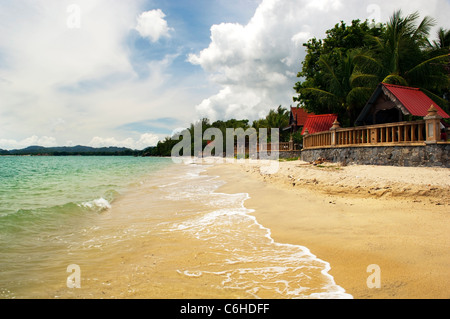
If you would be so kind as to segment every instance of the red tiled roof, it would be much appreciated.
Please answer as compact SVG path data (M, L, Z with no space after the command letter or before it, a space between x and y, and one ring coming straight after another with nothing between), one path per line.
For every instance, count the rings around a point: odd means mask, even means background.
M382 85L391 93L395 96L400 103L411 113L411 115L423 117L427 116L428 111L433 104L438 112L438 114L444 118L450 118L450 116L444 111L432 100L424 93L418 88L407 87L403 86L387 84L383 83Z
M308 116L305 124L302 131L302 136L305 132L306 127L307 128L310 135L311 134L312 134L325 131L331 130L330 129L335 121L339 117L335 114L325 114L323 115L310 115Z
M314 115L314 113L308 113L307 111L300 107L294 107L296 108L291 107L291 113L293 117L294 123L296 123L297 126L304 126L306 122L308 115Z

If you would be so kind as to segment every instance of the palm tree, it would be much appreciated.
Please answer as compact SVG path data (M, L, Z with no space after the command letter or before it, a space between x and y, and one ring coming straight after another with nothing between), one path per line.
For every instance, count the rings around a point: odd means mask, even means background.
M338 52L340 64L336 65L331 63L331 56L320 56L319 63L322 66L326 83L326 89L321 89L313 87L306 87L299 89L299 93L311 96L325 106L327 113L337 113L339 117L347 119L350 122L343 125L350 125L356 117L359 110L363 107L373 90L373 81L367 81L371 77L360 72L356 66L355 59L360 53L360 50L351 50L346 53Z
M359 67L362 71L358 78L368 80L375 80L386 83L420 87L428 94L433 95L432 91L438 91L448 86L448 78L440 65L448 60L448 54L432 54L428 37L431 29L435 24L434 18L426 17L419 23L416 23L420 15L416 12L403 18L400 10L393 14L386 26L385 32L379 37L373 37L374 49L362 53L355 58ZM434 98L440 99L439 95Z
M440 63L435 65L443 66L442 67L448 75L450 75L450 29L445 29L441 27L437 33L437 40L435 40L431 46L431 56L442 56L447 55L448 57L445 64L445 59ZM450 76L447 76L447 86L439 90L440 95L445 99L446 103L447 111L450 109L448 107L450 103ZM443 105L445 109L445 104L443 104Z
M259 135L259 130L262 128L269 129L273 128L275 129L279 129L279 133L280 141L288 141L289 137L289 131L283 129L289 126L289 112L285 107L284 109L280 104L277 109L271 109L266 117L262 119L257 120L253 122L252 127L255 128ZM270 141L270 130L268 133Z
M449 78L443 67L449 61L448 53L436 48L446 47L449 42L449 31L441 30L438 42L432 45L428 39L431 29L435 24L435 20L429 17L420 20L417 12L404 17L400 10L393 14L388 23L382 25L376 36L371 33L367 33L370 45L355 49L335 48L327 54L322 54L317 59L315 76L308 79L294 88L300 95L293 100L303 102L308 109L316 114L325 113L337 113L342 122L345 126L352 125L357 115L380 82L419 87L440 105L445 107L446 101L441 98L445 92L449 92Z
M267 127L270 128L278 128L282 129L288 126L289 124L289 114L288 110L279 105L277 109L275 110L270 110L269 113L266 118L267 122Z
M448 50L448 49L450 46L450 29L448 30L445 29L441 27L438 31L437 34L438 39L433 41L433 48L438 50L440 49L444 49Z

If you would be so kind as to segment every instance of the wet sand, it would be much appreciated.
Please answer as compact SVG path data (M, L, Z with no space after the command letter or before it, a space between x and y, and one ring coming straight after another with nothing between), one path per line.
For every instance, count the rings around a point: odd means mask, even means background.
M356 299L439 298L450 298L450 226L449 222L450 204L450 168L421 168L362 166L341 166L329 164L313 165L299 161L280 162L278 172L271 174L263 174L260 168L265 165L257 162L236 164L216 164L208 169L208 174L220 176L227 183L218 190L225 193L250 193L244 207L255 210L254 214L259 223L271 230L272 238L277 242L305 246L317 257L331 264L330 273L337 283ZM372 282L373 271L368 271L369 265L377 265L380 270L380 288L369 288L367 282Z
M51 286L48 282L43 289L36 287L36 295L50 298L111 299L119 298L172 299L252 299L256 298L275 299L308 298L349 298L327 273L329 266L327 262L318 259L301 245L293 245L274 242L267 229L262 227L244 206L248 198L247 191L232 195L219 189L224 183L215 176L207 176L205 170L209 166L179 165L160 172L151 179L133 187L113 201L110 208L97 216L81 234L77 245L73 243L69 254L55 266L60 276ZM68 275L65 269L69 263L79 265L81 270L81 289L67 289L65 280Z

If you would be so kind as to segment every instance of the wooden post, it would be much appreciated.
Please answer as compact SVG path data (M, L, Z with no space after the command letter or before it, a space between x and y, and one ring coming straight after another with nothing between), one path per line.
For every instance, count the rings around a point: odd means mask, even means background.
M308 136L309 138L309 132L307 128L306 128L303 135L303 148L308 148L310 146L309 140Z
M437 109L433 106L435 105L431 105L430 109L428 111L428 116L424 117L426 129L426 139L425 143L428 144L433 144L437 143L440 139L440 120L443 118L438 114L437 113Z
M378 134L376 133L378 133L376 128L372 128L371 130L370 128L370 143L373 144L377 143L378 138Z
M422 141L424 140L423 133L423 125L425 124L419 124L418 127L418 141Z
M294 143L292 134L290 135L289 146L289 151L293 151L294 149Z
M339 144L337 138L338 137L337 134L336 130L340 128L340 124L337 119L333 122L333 124L331 128L330 127L331 135L331 146L335 146Z

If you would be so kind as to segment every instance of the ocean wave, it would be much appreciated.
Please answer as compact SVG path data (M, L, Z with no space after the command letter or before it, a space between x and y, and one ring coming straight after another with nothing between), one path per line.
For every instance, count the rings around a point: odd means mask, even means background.
M30 209L22 209L12 210L6 213L0 215L0 231L5 233L24 232L31 233L36 229L38 233L40 230L44 230L55 226L63 222L65 218L70 218L74 216L78 216L83 215L89 212L97 212L99 213L111 209L111 203L114 197L112 195L116 193L111 191L106 193L102 197L89 201L81 202L70 202L60 205L44 207L38 207Z
M91 201L81 203L79 206L84 208L96 210L103 211L111 209L112 206L111 206L110 202L102 197Z
M250 197L248 193L238 194L228 194L215 192L223 183L218 179L208 176L200 175L200 171L192 170L188 176L191 181L188 185L179 184L174 193L180 197L202 203L207 207L213 206L214 210L205 210L188 219L173 224L169 231L175 232L180 231L191 235L197 239L207 242L210 246L212 255L217 251L216 261L199 269L179 269L178 274L193 278L207 276L217 277L221 283L220 288L243 290L247 295L257 298L275 295L282 298L341 298L346 299L353 298L344 289L336 284L333 277L329 273L331 267L328 263L318 258L305 246L278 243L272 238L270 229L260 224L250 209L246 208L244 204Z

